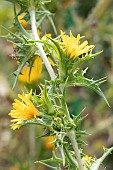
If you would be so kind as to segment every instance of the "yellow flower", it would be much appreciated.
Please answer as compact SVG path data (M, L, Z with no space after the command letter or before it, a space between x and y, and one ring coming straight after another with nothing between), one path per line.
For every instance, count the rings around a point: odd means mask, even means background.
M36 57L33 64L32 68L29 68L31 67L26 65L22 68L21 73L20 75L19 73L18 80L24 83L28 83L30 84L36 81L41 77L42 69L42 58L40 56L36 56ZM51 58L49 56L48 59L50 63L54 68L55 64ZM45 39L47 37L51 37L51 34L45 34L42 39ZM16 48L16 45L14 44L11 45L13 46L11 47ZM40 34L40 33L39 29L37 33ZM44 46L44 51L46 51L46 49ZM19 61L16 62L19 64Z
M87 155L86 154L83 158L84 163L86 164L90 164L92 157Z
M78 34L76 38L73 36L71 32L70 31L70 36L66 35L61 31L62 43L61 43L64 48L65 49L67 54L70 55L70 58L76 58L81 55L88 52L95 47L93 46L95 45L88 45L88 41L84 41L84 42L80 44L80 34Z
M54 142L56 138L55 136L48 136L47 138L46 136L44 143L45 141L45 147L48 151L49 150L54 148L54 144L51 142Z
M29 84L34 82L40 78L41 77L42 67L42 58L38 56L37 56L35 60L31 69L31 73L30 71L30 67L25 65L22 70L20 75L18 76L18 80L19 80L24 83L29 83ZM29 75L30 72L30 77Z
M25 21L27 20L22 19L23 17L23 15L19 15L21 16L18 16L18 19L20 23L21 23L24 28L26 28L29 24Z
M11 110L11 112L9 114L13 120L11 120L12 124L12 127L10 127L14 130L21 127L23 125L18 125L15 123L19 123L23 121L24 120L31 120L35 118L39 115L37 110L33 104L30 100L30 99L32 95L32 91L31 89L30 93L25 95L24 92L21 96L21 94L18 94L18 96L21 100L21 101L16 99L14 100L13 107L15 109Z
M51 34L49 33L47 34L45 34L42 38L42 39L51 38Z
M16 47L16 44L12 44L13 49L17 48Z
M21 73L18 77L18 80L24 83L29 83L30 84L36 81L41 77L42 69L42 58L38 56L37 56L35 60L31 69L31 73L30 71L30 67L26 65L25 65L21 71ZM50 63L54 68L55 64L51 58L49 56L48 59ZM29 74L30 72L30 76Z
M48 59L52 67L53 66L54 68L55 64L51 58L49 56Z

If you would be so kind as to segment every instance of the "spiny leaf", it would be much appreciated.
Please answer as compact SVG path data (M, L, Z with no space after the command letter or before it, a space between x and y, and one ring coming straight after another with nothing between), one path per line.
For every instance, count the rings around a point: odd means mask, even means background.
M61 170L61 168L51 166L51 165L45 163L40 161L36 161L35 163L39 163L48 167L55 170Z
M39 28L39 27L43 21L45 19L46 15L43 15L36 24L37 28Z
M82 110L77 116L73 115L72 114L74 122L77 122L82 119L82 120L87 116L83 117L82 114L86 108L83 108Z
M23 39L19 36L15 34L3 26L0 27L4 28L8 33L11 33L9 35L1 36L3 38L10 40L12 40L12 36L13 37L17 38L20 42L23 42Z
M76 135L81 135L79 136L88 135L90 134L85 131L76 131Z
M43 97L45 98L43 98L46 105L49 106L50 104L50 102L47 94L47 90L46 81L44 86L43 93Z
M60 45L57 41L58 40L53 39L49 37L47 38L51 40L51 41L54 45L55 46L51 45L51 43L47 45L50 45L52 48L53 46L53 48L56 53L58 58L61 58L63 53L62 49Z
M91 165L90 170L99 170L99 168L101 164L104 160L111 152L113 149L113 147L112 147L108 149L105 149L105 151L103 155L101 155L103 156L98 159Z
M46 163L54 163L52 162L57 163L63 164L62 163L62 159L55 156L53 156L53 157L45 160L41 160L41 162ZM34 162L37 163L39 161Z
M66 147L64 147L65 152L67 156L67 157L71 163L71 165L72 163L75 168L75 165L78 169L78 164L76 160L71 154L69 150L68 151Z
M22 62L14 73L15 77L16 75L15 80L13 85L13 89L15 87L18 77L21 72L22 68L23 68L27 61L30 61L28 60L32 57L36 50L35 48L31 48L28 53L27 53L25 58L24 58Z
M51 24L56 35L57 35L57 31L54 23L51 16L49 15L53 15L48 11L47 11L46 15ZM43 5L42 8L45 12L46 10L44 6Z
M25 30L21 24L18 19L18 15L16 13L16 7L14 3L14 8L15 20L19 29L22 34L29 38L31 38L30 34Z
M19 4L24 11L26 11L26 10L28 6L28 1L26 0L15 0L17 1L13 0L5 0L11 2L15 4L15 3Z
M87 144L85 141L81 140L78 138L77 139L78 146L84 145L88 145Z
M105 101L109 107L110 107L108 102L105 96L101 90L99 86L99 84L100 84L104 81L106 80L104 80L105 78L99 80L101 81L98 80L94 81L96 80L86 78L80 73L79 73L77 74L73 77L72 76L72 80L70 80L69 84L68 82L69 86L75 85L73 86L82 86L87 87L97 92Z
M83 58L78 58L78 61L75 60L74 68L75 70L81 65L89 60L94 58L96 56L103 52L104 51L100 51L94 54L88 54L82 57Z
M40 118L36 118L32 120L23 120L22 122L18 123L17 124L17 125L21 125L32 124L41 125L50 129L50 126L46 124L44 123L46 122L42 122L44 121Z
M47 15L48 19L50 22L56 35L57 35L57 31L54 23L52 19L49 15Z

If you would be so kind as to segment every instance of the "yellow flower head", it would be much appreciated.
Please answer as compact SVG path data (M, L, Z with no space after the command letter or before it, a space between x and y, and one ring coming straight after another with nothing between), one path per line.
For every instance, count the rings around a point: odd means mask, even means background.
M48 59L52 67L53 66L54 68L55 64L51 58L49 56Z
M70 31L70 36L66 35L61 31L62 43L61 43L64 48L66 51L66 53L70 55L70 58L76 58L81 55L88 52L95 47L93 46L95 45L88 45L88 41L84 41L84 42L80 44L80 34L78 34L76 38L73 36L71 32Z
M48 150L53 149L55 147L53 143L51 142L53 142L57 139L56 138L55 136L48 136L47 138L46 136L44 143L45 141L45 148Z
M18 96L21 100L21 101L16 99L14 100L13 107L15 109L11 110L12 111L8 114L14 119L12 121L11 119L12 125L12 129L14 130L21 127L23 125L18 125L15 123L19 123L23 121L24 120L31 120L35 118L39 115L37 110L33 104L30 100L30 99L32 95L32 91L31 89L30 93L25 95L24 92L21 96L21 94L18 94Z
M42 58L38 56L37 56L34 62L32 67L31 72L30 71L30 67L28 66L24 66L22 70L20 75L18 76L18 80L19 80L24 83L29 83L29 84L34 82L38 80L41 76L42 68ZM29 75L29 71L30 73L30 77Z
M90 164L92 157L87 155L86 154L83 158L84 163L86 164Z
M23 15L19 15L21 16L18 16L18 19L20 23L21 23L24 28L26 28L29 24L25 21L27 20L22 19L23 17Z

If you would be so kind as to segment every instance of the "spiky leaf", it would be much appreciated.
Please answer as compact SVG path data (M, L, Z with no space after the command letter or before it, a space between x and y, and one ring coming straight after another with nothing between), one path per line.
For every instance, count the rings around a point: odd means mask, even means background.
M71 78L68 82L68 86L82 86L87 87L95 91L96 92L104 99L108 106L109 106L109 104L105 96L99 86L99 85L105 81L106 81L106 78L105 77L98 80L89 79L84 77L84 70L82 73L81 71L77 73L73 76Z
M106 157L110 154L113 149L113 147L112 147L108 149L104 149L104 154L101 156L103 157L101 157L94 162L90 168L90 170L99 170L99 168L102 163Z

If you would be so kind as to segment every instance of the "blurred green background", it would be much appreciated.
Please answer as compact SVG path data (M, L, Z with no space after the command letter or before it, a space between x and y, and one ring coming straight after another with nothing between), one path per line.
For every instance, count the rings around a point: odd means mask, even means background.
M92 91L88 89L81 87L77 87L69 88L67 92L68 94L67 100L69 108L71 113L76 115L85 107L84 115L88 115L81 125L81 129L85 129L93 135L84 137L85 142L89 145L83 147L85 152L90 156L94 155L98 157L103 153L103 147L109 147L113 145L113 77L113 0L52 0L52 3L47 4L47 8L54 14L53 17L54 22L59 34L61 29L67 33L71 31L75 37L79 32L83 36L89 41L89 44L94 44L95 46L94 53L103 49L103 53L95 58L84 65L84 68L88 67L89 68L86 74L86 77L91 78L98 79L102 77L107 77L107 82L101 85L101 87L110 105L110 109L106 104L99 95ZM43 132L42 128L35 126L28 126L20 128L19 130L13 131L10 128L10 118L8 115L12 107L12 103L14 98L16 98L18 93L22 91L24 85L18 82L13 91L12 88L14 80L13 72L17 66L16 61L14 58L14 51L11 44L4 39L0 38L0 43L0 110L0 170L45 170L48 168L32 163L38 160L49 158L51 154L51 146L47 145L47 140L44 138L40 138ZM12 29L14 15L13 12L13 6L10 2L0 0L0 35L6 35L7 33L1 25L9 29ZM53 29L50 23L46 19L42 25L42 33L51 33L55 37ZM105 166L107 170L113 170L113 155L109 155L104 162L104 166ZM48 75L44 69L41 77L37 82L38 84L43 81L43 77Z

